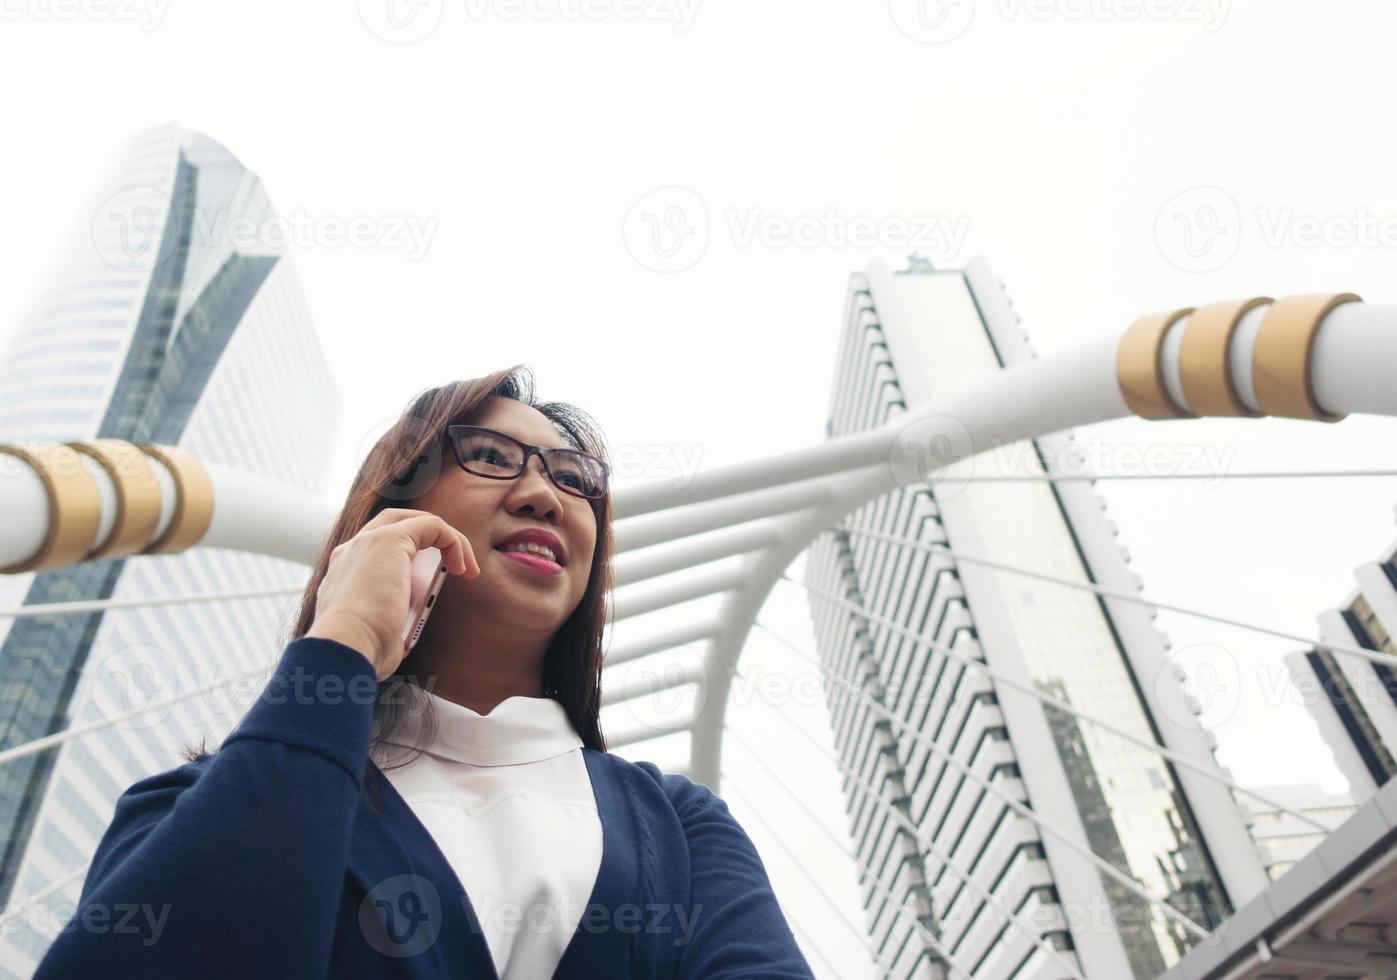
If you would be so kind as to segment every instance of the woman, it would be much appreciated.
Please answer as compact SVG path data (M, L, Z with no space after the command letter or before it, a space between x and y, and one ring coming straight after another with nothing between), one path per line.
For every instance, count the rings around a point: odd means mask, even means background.
M188 752L186 765L136 782L122 796L87 874L78 911L39 964L39 978L111 977L811 977L752 843L721 800L700 783L607 753L598 723L603 633L613 540L605 449L584 413L561 403L535 404L528 369L516 368L427 390L367 454L311 575L293 634L266 689L216 753ZM449 572L422 637L404 658L410 559L426 546L439 548ZM114 926L122 909L142 909L123 930Z

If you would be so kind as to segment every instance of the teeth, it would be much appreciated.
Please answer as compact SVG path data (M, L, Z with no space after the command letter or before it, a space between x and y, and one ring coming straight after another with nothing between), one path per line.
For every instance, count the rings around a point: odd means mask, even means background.
M503 546L500 550L507 551L525 551L535 553L555 563L559 563L555 554L549 547L529 542L513 543Z

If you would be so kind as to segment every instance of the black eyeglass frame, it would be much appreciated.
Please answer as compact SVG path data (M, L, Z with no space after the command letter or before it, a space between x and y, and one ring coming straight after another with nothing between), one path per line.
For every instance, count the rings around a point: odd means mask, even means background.
M451 424L446 427L443 435L451 447L453 457L459 466L471 475L489 479L508 480L518 479L525 471L532 456L538 455L551 482L562 491L585 500L603 500L609 491L609 479L610 467L603 460L580 450L558 447L542 447L526 443L500 431L477 425L461 424ZM462 458L456 435L465 431L482 432L509 442L521 448L524 454L519 470L511 475L486 474L470 469ZM593 497L561 484L549 464L549 457L554 454L583 457L595 463L601 474L601 492Z

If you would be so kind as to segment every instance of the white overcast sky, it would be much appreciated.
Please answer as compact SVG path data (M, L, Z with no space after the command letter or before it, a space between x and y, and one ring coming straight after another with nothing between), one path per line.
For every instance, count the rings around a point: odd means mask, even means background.
M419 388L524 361L535 369L543 396L576 401L600 421L630 483L748 460L821 440L847 276L880 254L901 267L909 229L941 234L921 251L948 267L983 253L1001 276L1040 355L1123 330L1140 313L1240 296L1350 290L1373 302L1397 302L1390 272L1397 238L1391 49L1397 15L1389 4L1284 0L962 0L958 3L687 0L431 0L390 10L383 0L309 4L172 0L4 0L0 36L4 162L0 178L0 332L14 329L112 148L137 129L174 120L220 141L262 177L279 212L316 228L365 216L376 231L355 245L315 234L291 246L321 338L347 401L330 495L340 497L366 444ZM1375 559L1393 538L1397 480L1099 484L1150 596L1314 636L1315 614L1348 598L1354 566ZM1158 620L1188 664L1219 644L1244 680L1211 709L1224 761L1245 784L1312 782L1344 788L1304 711L1281 691L1279 656L1295 646L1167 613ZM1111 464L1130 465L1120 448L1155 443L1212 449L1233 469L1397 468L1397 421L1354 417L1336 426L1295 422L1112 423L1078 431ZM861 924L851 867L736 745L729 744L730 803L758 844L821 975L867 973L855 939L751 810L775 820L847 917ZM846 829L835 778L765 705L733 709L731 723L802 763L781 767L839 835ZM703 233L671 256L646 247L676 203ZM797 663L756 633L746 664L787 671ZM809 619L786 606L771 613L799 638ZM812 707L797 718L827 742L824 715ZM873 242L847 235L873 226Z

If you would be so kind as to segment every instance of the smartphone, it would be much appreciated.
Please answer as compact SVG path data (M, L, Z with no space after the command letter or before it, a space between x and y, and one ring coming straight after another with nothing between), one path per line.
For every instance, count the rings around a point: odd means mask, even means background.
M447 568L442 559L442 552L433 546L419 550L412 562L409 612L403 631L404 653L410 652L422 634L428 616L447 575Z

